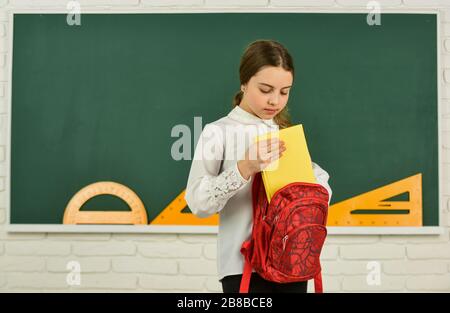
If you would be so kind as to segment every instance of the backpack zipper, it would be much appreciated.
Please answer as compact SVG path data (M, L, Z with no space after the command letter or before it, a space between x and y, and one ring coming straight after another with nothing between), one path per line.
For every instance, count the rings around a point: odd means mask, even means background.
M299 205L298 202L302 200L317 199L314 197L308 197L306 198L298 199L293 201L292 203L288 204L284 210L288 212L287 215L289 216L292 212L290 211L293 206ZM271 225L275 225L278 221L280 217L280 213L276 214L272 221ZM319 198L319 202L320 202L325 205L328 206L328 202L322 201ZM327 209L322 207L318 208L325 213L327 215L326 213ZM263 215L263 220L265 220L267 215ZM300 204L300 206L304 206L309 204ZM270 211L270 207L269 207L267 211Z
M286 242L288 238L288 235L286 235L282 238L283 250L284 253L286 246Z
M323 229L325 232L325 237L327 233L327 231L326 226L325 226L321 224L312 223L310 224L305 224L301 226L296 229L290 231L289 233L293 233L296 235L300 232L305 230L306 229L314 227L317 227ZM284 252L286 248L287 242L288 238L289 240L289 236L287 233L282 239L282 247L283 247L282 251Z
M275 226L278 222L280 218L280 214L277 214L274 218L271 224L272 226L272 231L270 235L272 238L273 234L273 230L277 226ZM285 210L288 211L286 218L287 220L295 211L299 210L297 209L293 211L291 211L291 207L294 206L295 202L287 206ZM287 241L289 237L286 233L287 229L283 229L286 235L282 238L283 250L284 252L286 245L286 241ZM315 223L311 224L306 224L298 227L302 229L306 227L306 226L315 225L323 226L326 230L326 226L320 224L316 224ZM324 217L326 222L327 216L326 208L324 211L321 206L320 209L325 215Z
M324 189L328 197L327 204L330 199L330 196L327 189L323 186L320 184L316 183L298 182L294 182L285 186L278 190L273 194L271 198L272 200L276 197L278 193L280 193L289 187L296 185L300 185L313 186L319 186L319 189Z

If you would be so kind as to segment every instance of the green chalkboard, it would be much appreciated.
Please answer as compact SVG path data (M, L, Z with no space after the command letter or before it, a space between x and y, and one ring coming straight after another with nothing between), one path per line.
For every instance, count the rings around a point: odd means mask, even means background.
M116 181L134 190L146 207L150 222L185 188L191 160L173 161L170 149L177 138L170 137L174 125L185 124L194 130L194 117L202 117L203 125L227 114L231 109L232 96L239 89L238 70L240 57L247 44L256 39L274 39L285 45L293 56L297 73L288 103L294 123L303 123L312 159L328 172L333 193L332 204L419 173L423 174L423 225L438 225L439 184L438 167L437 61L436 14L383 14L380 26L368 26L365 14L323 13L192 13L188 14L82 14L80 26L67 24L65 14L14 14L12 78L10 224L61 224L65 206L77 191L88 184L99 181ZM92 198L82 209L128 210L124 201L111 196Z

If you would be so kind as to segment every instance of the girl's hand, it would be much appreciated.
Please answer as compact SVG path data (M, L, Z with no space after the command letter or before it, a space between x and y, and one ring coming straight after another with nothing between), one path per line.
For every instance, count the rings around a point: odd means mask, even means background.
M271 139L263 140L258 142L251 145L246 152L243 160L238 161L238 168L240 172L244 179L248 180L251 176L257 173L266 168L269 164L278 159L282 156L282 154L286 149L284 142L275 137Z

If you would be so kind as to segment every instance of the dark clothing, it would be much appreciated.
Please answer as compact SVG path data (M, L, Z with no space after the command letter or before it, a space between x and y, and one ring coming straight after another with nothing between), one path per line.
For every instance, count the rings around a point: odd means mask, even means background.
M300 282L286 283L279 283L268 281L264 279L256 273L252 271L252 275L250 280L249 293L307 293L307 281ZM239 291L242 275L243 274L235 275L226 276L221 280L223 292L226 293L238 293Z

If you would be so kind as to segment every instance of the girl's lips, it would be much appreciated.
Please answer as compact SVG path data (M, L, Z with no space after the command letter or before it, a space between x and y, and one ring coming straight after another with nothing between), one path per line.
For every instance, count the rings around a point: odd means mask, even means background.
M277 112L277 110L265 109L264 109L266 112L273 113Z

